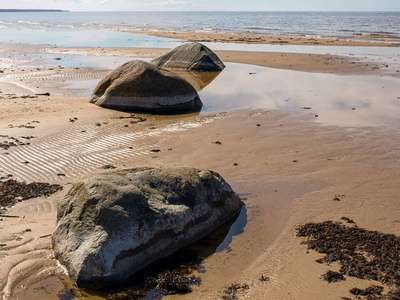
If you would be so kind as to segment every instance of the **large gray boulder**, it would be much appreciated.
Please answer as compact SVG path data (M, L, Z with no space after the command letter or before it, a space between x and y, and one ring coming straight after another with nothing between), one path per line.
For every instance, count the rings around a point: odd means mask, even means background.
M94 91L90 102L102 107L130 111L139 111L155 113L173 113L187 111L198 111L202 108L202 103L195 89L186 81L177 75L169 71L144 61L138 60L133 60L115 69L100 81Z
M221 71L226 67L216 54L203 44L196 42L189 42L176 47L164 54L152 60L151 59L151 63L164 68L177 69L183 69L193 71Z
M242 203L237 195L220 175L212 171L189 168L164 168L143 167L132 169L116 170L84 176L77 180L67 194L59 201L57 211L57 225L52 237L52 244L56 257L68 270L71 279L79 284L106 285L122 283L134 273L159 259L163 258L203 237L233 217L240 211Z

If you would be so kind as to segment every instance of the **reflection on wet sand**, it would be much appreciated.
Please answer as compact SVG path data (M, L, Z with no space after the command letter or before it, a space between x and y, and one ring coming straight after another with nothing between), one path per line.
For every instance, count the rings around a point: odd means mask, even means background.
M172 72L183 78L193 86L196 90L198 92L202 90L212 82L222 71L216 72L194 72L183 70L170 69Z
M223 72L199 94L204 105L202 111L204 113L245 108L275 110L280 110L296 114L303 113L309 113L315 116L315 120L325 125L346 126L400 126L400 94L398 90L399 78L373 76L321 74L286 70L280 70L233 63L229 63Z

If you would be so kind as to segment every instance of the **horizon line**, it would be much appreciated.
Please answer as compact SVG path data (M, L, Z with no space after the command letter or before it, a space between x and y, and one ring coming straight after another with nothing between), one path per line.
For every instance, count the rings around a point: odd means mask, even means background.
M5 8L7 9L0 8L0 11L37 11L39 10L63 12L322 12L320 13L327 12L394 12L392 13L400 12L400 10L77 10L54 8Z

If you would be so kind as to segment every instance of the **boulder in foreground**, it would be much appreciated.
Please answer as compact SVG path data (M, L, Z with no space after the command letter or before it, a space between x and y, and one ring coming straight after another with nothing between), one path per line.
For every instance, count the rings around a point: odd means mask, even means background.
M94 91L90 102L102 107L128 111L138 111L154 113L173 113L198 111L202 108L202 103L195 89L187 82L176 74L147 62L139 60L133 60L115 69L100 81Z
M186 43L174 48L166 53L150 61L157 66L165 68L176 69L182 69L192 71L221 71L226 67L216 54L203 44L196 42L189 42L191 43Z
M212 171L189 168L164 168L143 167L134 169L116 170L84 176L76 181L69 192L58 202L57 225L52 238L52 245L58 260L67 267L71 279L79 284L100 285L109 285L122 283L133 274L156 260L163 258L203 237L233 217L240 211L242 203L237 195L220 175Z

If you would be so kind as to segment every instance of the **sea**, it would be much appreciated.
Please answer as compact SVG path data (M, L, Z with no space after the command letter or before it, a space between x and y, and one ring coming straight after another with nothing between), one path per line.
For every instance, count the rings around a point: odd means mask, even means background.
M146 41L133 38L125 31L136 30L236 33L281 36L300 36L349 39L355 40L385 38L400 39L400 12L220 12L146 12L131 11L127 12L0 12L0 43L32 43L37 44L50 43L61 46L90 46L141 47L145 46L162 47L171 46L166 44L169 39L155 38L150 38ZM94 38L87 38L88 34ZM98 34L100 28L102 35Z

